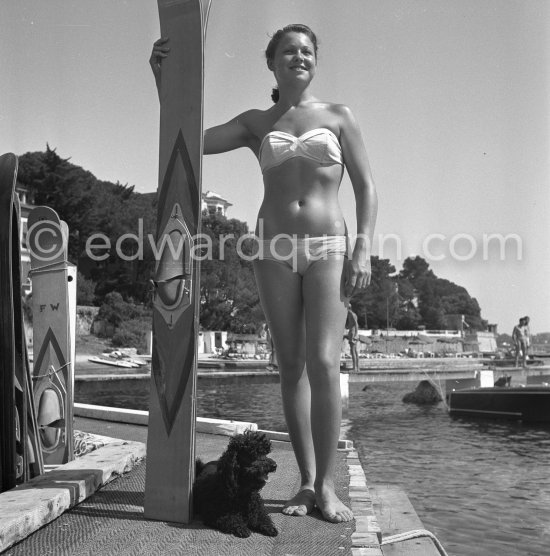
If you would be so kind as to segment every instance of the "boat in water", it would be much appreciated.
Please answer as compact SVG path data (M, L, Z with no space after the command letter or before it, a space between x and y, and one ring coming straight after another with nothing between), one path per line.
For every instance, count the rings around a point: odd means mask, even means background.
M542 384L540 385L512 386L500 386L478 387L455 390L446 393L450 416L464 416L521 420L525 422L550 422L550 385Z
M503 367L512 368L517 368L517 363L514 357L508 357L504 358L495 358L483 361L488 365L499 368ZM536 367L541 366L545 364L544 360L540 358L529 357L526 361L526 365L529 367Z
M92 356L87 359L91 362L105 365L114 366L124 368L138 368L141 366L136 363L133 363L129 361L118 359L114 359L95 356Z
M102 357L105 358L113 359L116 361L121 361L133 364L135 366L139 367L147 365L147 362L141 359L133 357L119 350L108 352L103 352Z

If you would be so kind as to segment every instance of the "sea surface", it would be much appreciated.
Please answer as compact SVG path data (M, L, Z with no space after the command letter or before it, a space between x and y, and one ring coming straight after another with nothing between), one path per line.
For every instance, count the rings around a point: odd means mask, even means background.
M550 426L532 426L503 421L454 419L449 417L443 403L426 408L401 402L404 394L414 389L415 383L400 382L365 385L359 384L350 385L350 400L348 416L344 423L347 438L354 441L370 484L389 483L400 485L408 495L425 527L437 535L450 556L550 556ZM231 384L224 381L213 386L211 381L205 382L198 380L198 416L257 422L262 429L285 431L278 384L252 384L241 381ZM147 409L148 392L140 396L108 395L77 401L140 409Z

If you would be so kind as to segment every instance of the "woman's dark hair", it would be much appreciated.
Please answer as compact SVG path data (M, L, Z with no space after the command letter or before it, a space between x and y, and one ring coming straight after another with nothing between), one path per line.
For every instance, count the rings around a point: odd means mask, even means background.
M301 24L290 24L281 29L277 30L269 42L265 52L266 59L268 62L273 60L275 55L276 50L281 40L285 34L294 32L304 34L309 38L313 45L314 49L315 57L317 57L318 45L317 39L315 34L308 26ZM278 88L273 88L271 98L276 103L279 98L279 93Z

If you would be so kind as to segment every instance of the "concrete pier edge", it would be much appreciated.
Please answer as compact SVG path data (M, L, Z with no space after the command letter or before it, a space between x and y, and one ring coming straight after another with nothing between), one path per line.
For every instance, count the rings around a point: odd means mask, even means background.
M144 443L101 437L106 444L95 450L66 464L58 466L48 472L10 490L0 494L0 552L25 538L40 528L54 520L63 513L86 499L100 488L132 469L143 460L147 451Z
M270 440L286 442L290 442L288 433L282 432L258 429L257 423L209 418L197 417L196 428L196 433L215 434L230 436L241 433L248 429L256 431L261 430ZM74 414L75 416L99 419L105 421L109 421L147 426L149 413L148 411L75 403L74 406ZM343 450L349 450L353 448L353 441L345 439L340 439L338 443L338 449Z
M349 475L349 491L350 503L355 519L355 532L351 534L352 543L351 552L352 556L384 556L380 545L382 538L381 530L378 524L374 509L373 503L368 488L365 474L356 449L351 449L347 455L347 463Z

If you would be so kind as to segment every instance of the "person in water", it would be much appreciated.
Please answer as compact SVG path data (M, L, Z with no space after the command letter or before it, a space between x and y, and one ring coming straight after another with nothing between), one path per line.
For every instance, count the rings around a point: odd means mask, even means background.
M279 367L283 410L301 476L301 485L295 495L286 502L282 511L288 515L305 515L317 507L328 522L352 521L354 513L336 496L334 478L341 419L341 399L339 373L341 346L350 296L365 290L371 279L371 246L377 211L377 196L360 128L348 106L321 100L314 95L311 86L317 70L317 37L306 25L293 24L276 31L265 51L267 64L277 83L272 95L273 105L268 109L249 109L225 123L206 130L204 136L204 154L220 153L243 147L249 148L257 158L263 175L264 197L259 212L256 233L259 237L258 257L253 263L261 303L275 346ZM348 172L355 195L357 236L352 252L349 245L346 225L338 201L338 193L345 168ZM162 60L170 55L169 36L154 42L150 63L160 92Z

